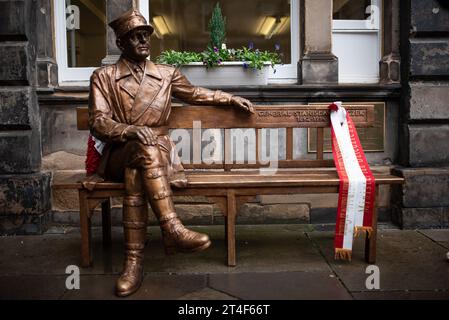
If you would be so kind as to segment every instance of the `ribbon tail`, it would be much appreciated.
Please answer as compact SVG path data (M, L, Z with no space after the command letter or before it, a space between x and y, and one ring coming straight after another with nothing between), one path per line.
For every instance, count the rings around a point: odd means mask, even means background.
M352 257L352 250L339 248L336 248L335 251L335 260L342 260L351 261Z

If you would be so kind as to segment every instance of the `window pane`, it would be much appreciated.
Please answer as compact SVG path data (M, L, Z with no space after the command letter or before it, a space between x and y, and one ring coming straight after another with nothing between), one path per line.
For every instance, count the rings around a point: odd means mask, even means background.
M101 66L101 61L106 55L106 17L105 0L66 0L66 8L67 46L68 67L94 67Z
M273 0L269 1L263 0L228 0L220 2L222 13L226 18L226 44L228 48L240 48L244 46L248 47L251 42L256 49L274 51L276 46L280 45L280 52L284 54L283 63L287 64L291 63L290 18L290 0ZM207 47L209 40L208 24L217 0L150 0L150 15L157 30L152 37L151 57L156 58L162 51L170 49L181 51L203 51Z
M371 15L366 12L367 7L371 5L371 0L333 0L333 20L366 20Z

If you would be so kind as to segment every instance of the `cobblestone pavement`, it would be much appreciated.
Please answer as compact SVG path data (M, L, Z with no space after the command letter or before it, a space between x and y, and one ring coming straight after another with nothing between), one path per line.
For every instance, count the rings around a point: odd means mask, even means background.
M381 225L378 238L378 260L380 288L369 290L366 285L367 279L370 275L366 273L367 264L363 260L364 240L356 238L352 262L337 261L333 260L333 235L332 228L306 225L268 225L246 226L237 226L237 266L233 268L225 265L226 255L223 226L191 227L193 229L208 233L213 241L211 248L204 252L192 254L164 255L160 232L155 226L148 229L148 241L145 251L145 277L141 289L134 295L124 299L183 299L187 300L208 299L218 300L227 299L389 299L449 299L449 262L446 257L449 247L449 230L422 230L402 231L388 225ZM0 299L119 299L114 296L114 285L122 266L123 246L121 228L114 228L112 247L104 249L101 243L101 229L94 229L93 267L80 269L80 290L70 290L66 288L66 266L79 264L80 254L80 238L78 228L51 227L43 236L24 236L0 237Z

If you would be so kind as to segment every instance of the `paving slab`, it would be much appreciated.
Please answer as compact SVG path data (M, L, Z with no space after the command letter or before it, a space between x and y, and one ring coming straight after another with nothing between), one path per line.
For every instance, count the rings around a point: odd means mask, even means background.
M61 299L65 300L89 300L120 299L114 295L114 287L117 277L110 275L83 275L80 279L80 290L67 290Z
M67 291L64 295L62 299L75 300L95 300L97 299L106 300L173 300L206 287L207 283L207 275L185 275L154 274L150 275L146 275L138 292L129 297L121 298L115 296L114 291L116 281L119 276L105 275L85 275L80 278L80 289Z
M200 227L191 227L195 230L208 233L212 240L212 246L207 251L191 254L178 254L174 256L165 256L160 231L157 227L148 227L147 244L145 251L145 271L152 273L156 272L187 273L206 273L264 271L329 271L329 267L304 233L303 228L292 225L269 225L267 226L238 226L236 243L238 266L233 268L226 266L226 251L224 231L224 226ZM80 239L79 230L74 229L58 235L53 228L52 233L41 236L24 236L4 237L0 238L1 243L0 250L0 274L6 275L23 274L47 274L64 275L67 265L80 265ZM123 260L123 236L121 227L113 228L111 247L106 249L102 247L101 228L94 228L92 237L93 255L93 265L89 268L81 268L81 274L117 274L121 271Z
M377 265L380 270L380 289L386 291L416 291L449 290L449 266L446 260L446 249L417 231L393 230L381 230L378 235L377 250ZM351 262L334 260L334 254L333 243L334 233L328 232L312 232L307 233L320 249L336 274L350 291L368 291L364 283L369 275L365 273L367 265L364 261L364 240L361 236L355 240L353 251L353 258Z
M302 227L293 225L240 226L236 230L237 267L226 267L226 251L224 231L224 226L204 227L192 227L193 230L209 233L213 244L207 251L191 254L178 254L174 256L165 256L160 237L160 232L154 232L154 236L150 241L146 250L145 271L151 272L196 273L207 273L211 274L218 273L261 272L302 271L322 271L329 272L330 268L322 258L319 252L306 236Z
M79 229L75 229L65 234L48 234L40 236L22 236L0 237L0 255L2 258L0 261L0 275L38 274L65 275L66 268L70 265L80 265L80 261L81 253ZM96 228L93 232L93 249L94 263L92 267L88 268L80 268L81 274L99 274L116 273L120 272L123 259L123 243L121 231L113 231L113 244L109 250L104 249L101 242L101 229Z
M223 226L190 227L209 234L214 244L208 250L199 253L165 256L159 227L150 227L147 233L148 239L145 251L145 278L140 291L128 299L180 299L187 300L210 299L368 299L449 299L449 262L445 259L448 249L444 247L449 230L393 230L383 226L379 232L377 265L380 269L380 290L369 291L365 286L367 265L364 261L364 242L362 238L356 238L352 262L338 261L333 260L333 231L325 232L303 225L237 225L237 267L232 268L225 265L226 251ZM113 240L110 248L103 248L100 228L93 228L93 267L81 269L81 290L65 290L66 270L67 265L80 265L80 241L79 228L51 228L49 233L41 236L0 237L0 299L115 299L114 287L123 263L123 237L122 228L113 228Z
M437 242L449 242L449 229L426 229L422 230L419 230L419 232L425 235L433 240Z
M66 266L73 264L78 264L80 252L79 239L74 239L74 235L70 234L62 236L58 235L34 236L22 236L0 237L0 274L5 275L28 275L32 274L65 275Z
M352 293L353 297L357 300L449 300L449 291L436 291L431 291L382 291L360 292L356 292Z
M0 278L0 300L13 300L17 299L24 300L53 300L60 299L63 295L66 289L65 283L66 277L59 276L37 275L32 276L28 275L12 276L6 276L2 275Z
M423 230L419 230L419 232L423 234L432 239L432 240L437 242L442 246L449 250L449 229L427 229Z
M212 288L239 298L247 300L281 300L314 299L324 300L335 299L353 299L347 291L335 276L329 272L277 272L275 273L249 273L227 274L218 274L210 275L209 286Z
M222 292L212 289L207 287L187 294L177 299L180 300L238 300L238 299Z

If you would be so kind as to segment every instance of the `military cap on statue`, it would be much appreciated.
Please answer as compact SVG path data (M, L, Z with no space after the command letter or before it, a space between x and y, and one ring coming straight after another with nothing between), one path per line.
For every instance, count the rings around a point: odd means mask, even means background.
M152 34L154 30L153 26L147 22L145 18L139 11L133 9L126 12L113 21L108 24L113 29L115 33L117 38L120 38L130 31L136 28L146 28Z

